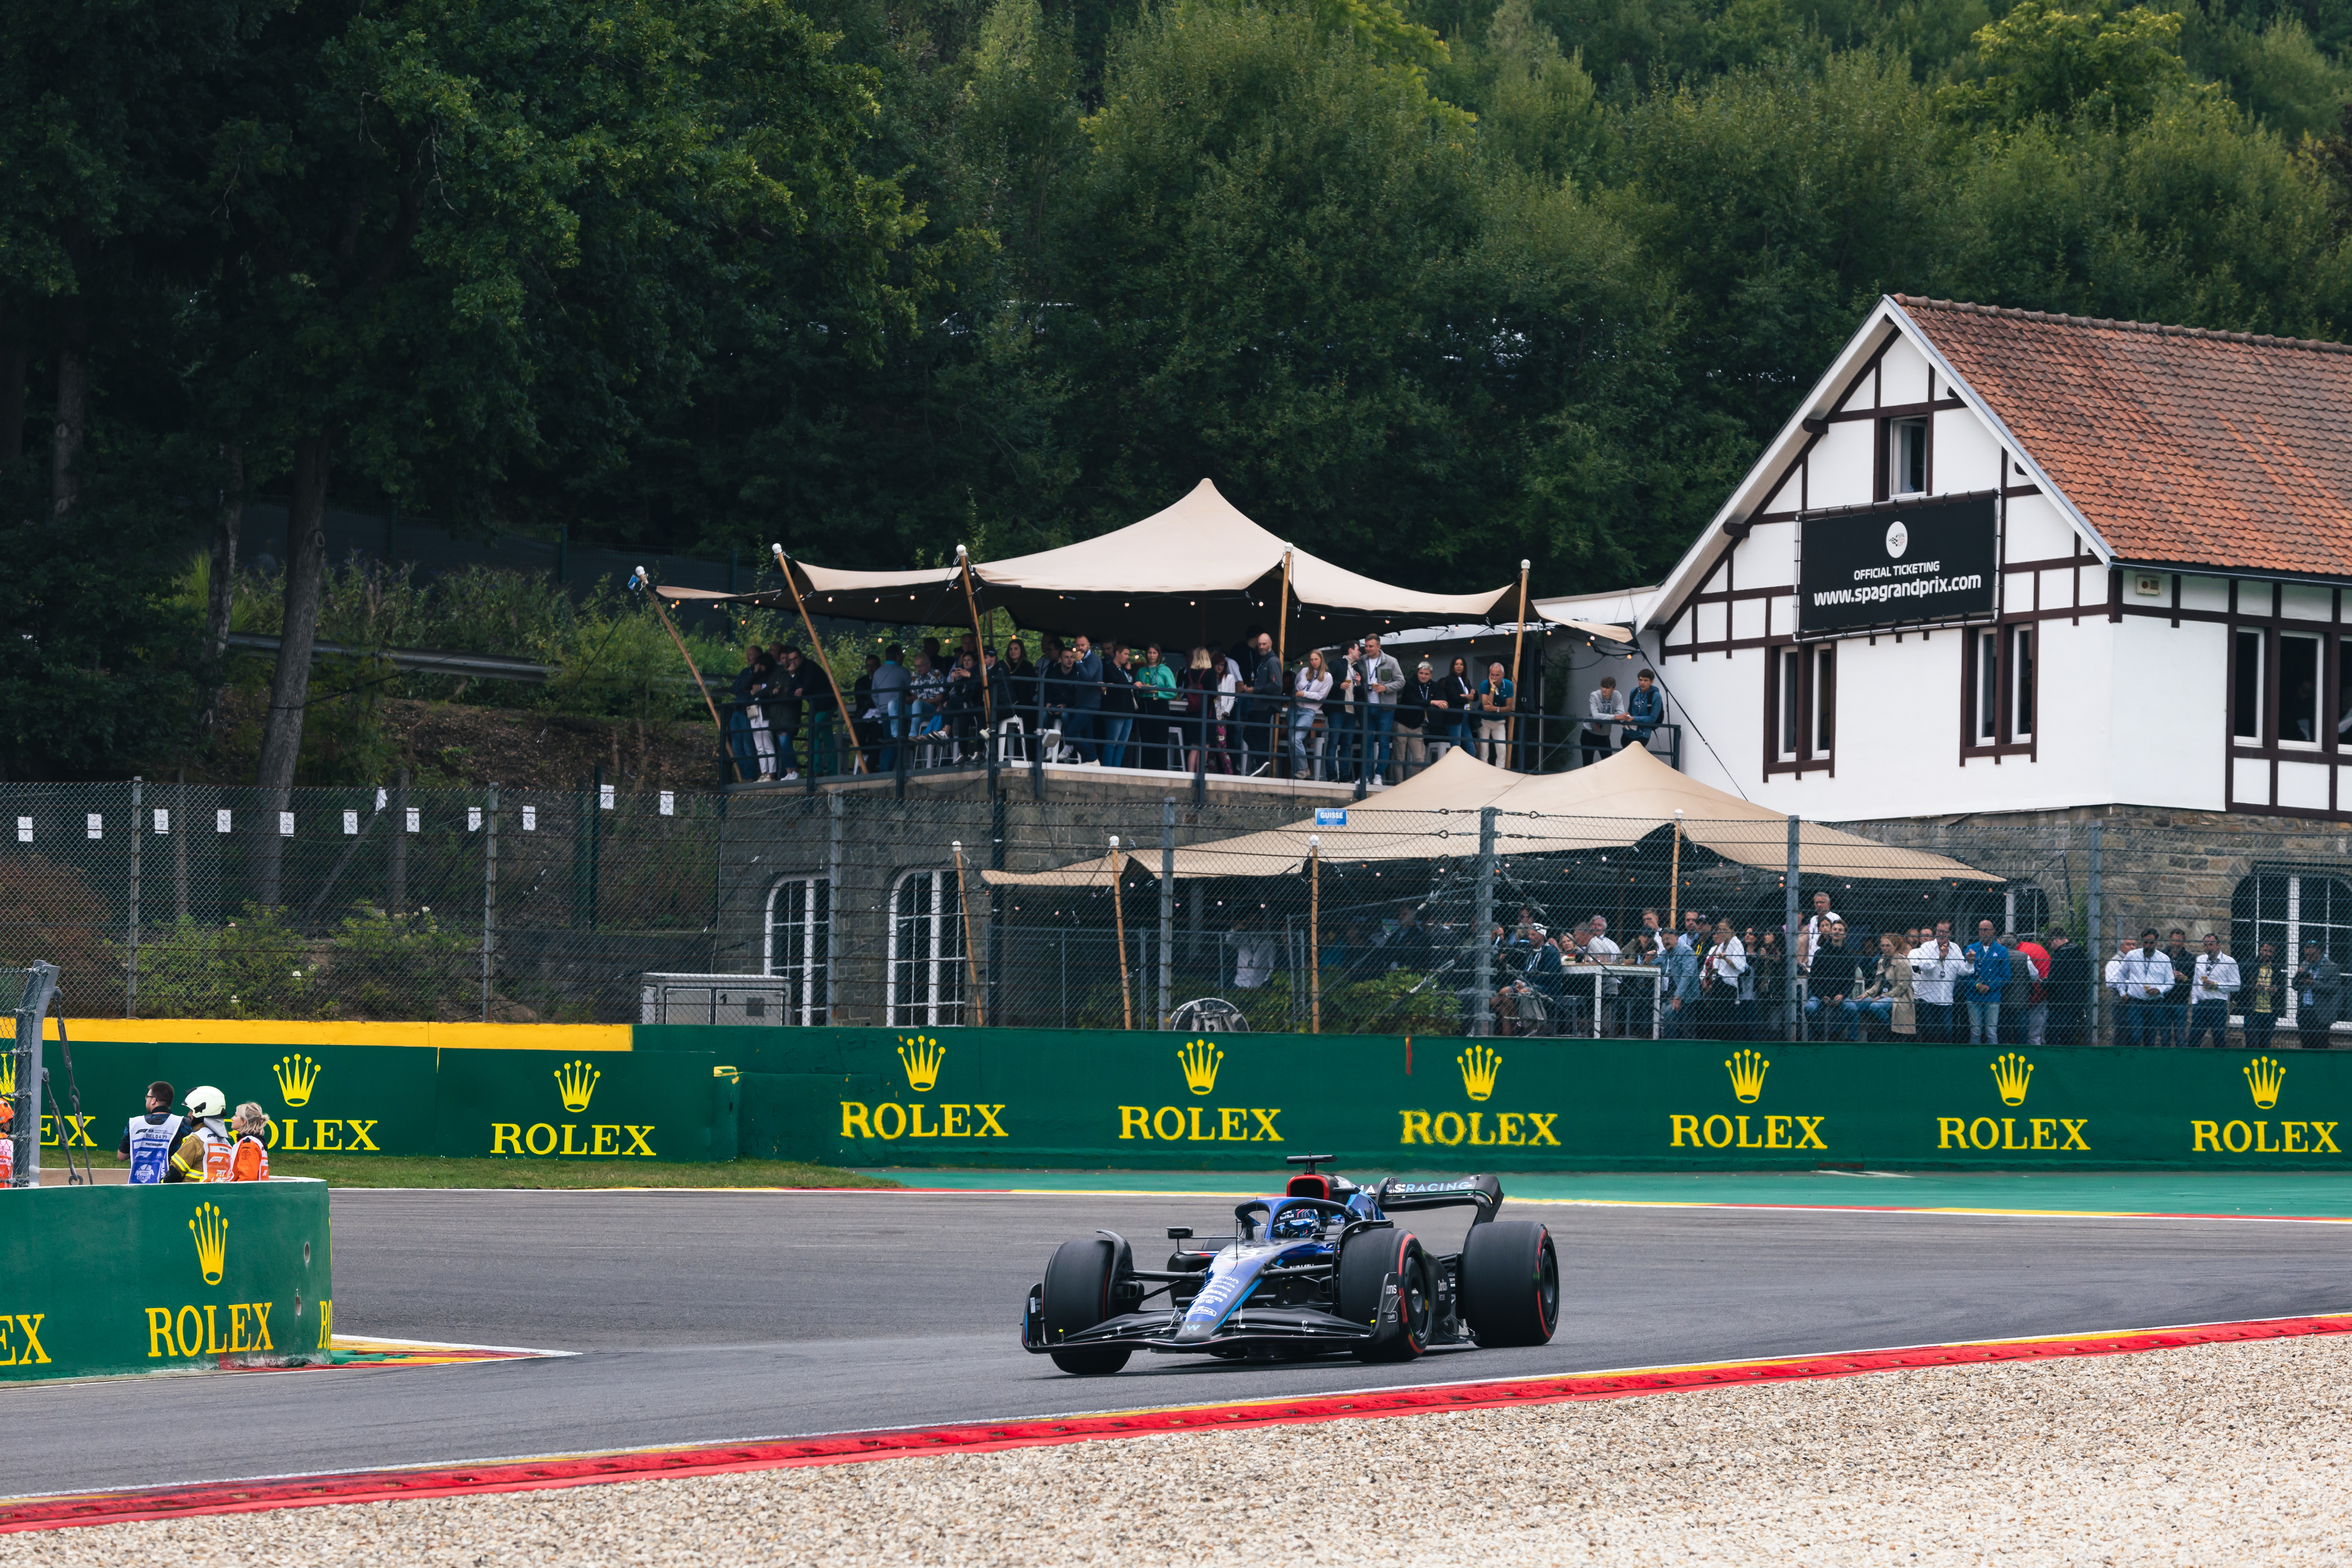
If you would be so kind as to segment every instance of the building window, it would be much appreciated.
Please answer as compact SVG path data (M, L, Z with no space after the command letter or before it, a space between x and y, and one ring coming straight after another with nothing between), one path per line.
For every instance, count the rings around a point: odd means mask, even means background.
M830 885L828 878L781 879L771 888L767 906L764 972L790 983L782 999L783 1025L821 1026L829 1021L829 966L831 933Z
M1812 733L1811 755L1817 760L1826 760L1832 755L1835 729L1835 646L1827 644L1813 650L1811 702Z
M2000 646L2000 628L1986 628L1976 633L1979 690L1976 707L1977 742L1982 746L2000 743L2000 722L2002 711Z
M1777 661L1780 668L1779 710L1775 752L1781 761L1794 761L1798 755L1801 735L1802 656L1798 648L1780 649Z
M2251 974L2264 942L2273 946L2276 961L2290 975L2301 963L2303 944L2317 942L2322 955L2340 964L2352 960L2352 885L2338 876L2259 868L2255 874L2240 880L2232 895L2230 950L2239 962L2242 974ZM2284 1000L2290 1019L2297 999L2291 988Z
M904 873L892 889L886 991L887 1026L935 1026L962 1024L965 998L966 962L955 875L952 871L928 870Z
M2022 625L1982 627L1972 632L1963 646L1964 748L1971 752L2031 752L2033 742L2038 677L2034 626Z
M1923 418L1889 420L1887 454L1890 496L1926 494L1928 487L1928 422Z
M2234 636L2233 659L2231 732L2233 739L2259 746L2263 738L2262 708L2263 633L2255 629L2239 629Z
M1828 644L1810 646L1789 645L1767 650L1766 771L1801 773L1832 763L1835 730L1835 646Z
M2315 635L2285 633L2279 635L2276 689L2279 708L2277 737L2280 745L2317 747L2320 741L2320 637Z

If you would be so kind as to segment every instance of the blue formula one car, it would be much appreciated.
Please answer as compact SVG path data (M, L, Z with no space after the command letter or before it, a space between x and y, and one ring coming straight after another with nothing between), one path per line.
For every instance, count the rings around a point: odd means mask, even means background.
M1504 1196L1498 1177L1486 1174L1434 1183L1402 1183L1391 1177L1366 1188L1315 1169L1332 1156L1299 1154L1288 1162L1304 1167L1281 1195L1251 1198L1235 1206L1236 1234L1200 1238L1182 1226L1167 1233L1179 1245L1164 1270L1137 1270L1129 1240L1110 1231L1061 1245L1028 1297L1021 1328L1024 1349L1048 1355L1064 1373L1098 1376L1118 1372L1136 1350L1273 1361L1349 1352L1366 1361L1407 1361L1441 1345L1538 1345L1549 1342L1558 1324L1558 1254L1545 1225L1494 1219ZM1454 1205L1472 1208L1471 1226L1459 1253L1433 1254L1391 1215Z

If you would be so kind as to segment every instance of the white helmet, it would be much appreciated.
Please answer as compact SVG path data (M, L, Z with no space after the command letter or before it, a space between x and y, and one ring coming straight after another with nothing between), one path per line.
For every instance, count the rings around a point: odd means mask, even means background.
M218 1117L226 1113L226 1104L223 1091L213 1086L198 1086L189 1091L185 1101L189 1114L198 1117Z

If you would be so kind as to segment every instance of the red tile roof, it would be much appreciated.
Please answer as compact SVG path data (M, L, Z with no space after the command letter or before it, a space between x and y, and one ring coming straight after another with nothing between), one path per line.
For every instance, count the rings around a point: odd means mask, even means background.
M1895 299L2122 559L2137 562L2221 566L2352 578L2352 345L2075 317L1898 296Z

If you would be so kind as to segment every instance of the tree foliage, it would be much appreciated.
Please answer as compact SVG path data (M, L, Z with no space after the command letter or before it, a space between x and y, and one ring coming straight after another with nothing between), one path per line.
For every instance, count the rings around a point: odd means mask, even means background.
M0 650L0 732L12 773L116 771L202 743L197 608L173 594L175 548L247 492L645 545L883 567L1048 546L1133 521L1208 477L1278 533L1370 572L1444 589L1505 582L1524 556L1554 592L1651 579L1673 560L1874 300L1889 289L2236 330L2336 336L2350 317L2352 7L2327 0L109 0L31 13L0 47L0 484L28 635Z

